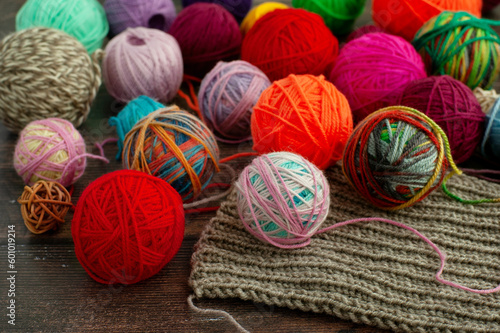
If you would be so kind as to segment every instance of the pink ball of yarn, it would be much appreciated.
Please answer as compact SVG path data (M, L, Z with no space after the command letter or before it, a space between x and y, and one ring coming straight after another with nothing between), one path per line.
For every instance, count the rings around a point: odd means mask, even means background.
M424 64L420 56L411 44L402 38L384 33L369 33L346 44L341 51L330 76L330 80L348 99L356 122L360 121L373 112L381 108L394 105L406 84L418 79L427 77Z
M235 60L238 56L240 52L242 38L239 26L232 14L220 5L208 3L196 3L187 7L180 12L170 29L169 33L176 38L181 48L184 61L185 73L196 76L201 78L214 67L217 62L221 60Z
M54 181L58 182L64 186L69 186L78 180L83 174L86 167L86 155L85 143L81 135L70 122L57 118L49 118L47 119L34 121L28 124L20 133L18 141L15 149L14 160L14 167L17 172L23 179L25 183L31 186L39 180Z
M463 83L449 76L432 76L427 78L414 81L407 85L405 89L403 90L398 104L416 109L424 113L437 123L444 131L448 137L453 158L456 163L461 163L470 158L479 144L483 136L484 130L485 116L477 99L471 90Z
M263 91L271 85L270 81L267 77L261 70L245 61L238 61L228 62L219 62L202 80L198 96L199 104L206 123L216 134L220 135L219 140L224 142L233 143L243 142L251 138L250 121L254 106L260 97Z
M104 7L110 28L110 34L114 36L129 28L142 26L143 27L158 29L167 32L176 17L176 9L172 0L106 0L104 3Z
M141 95L145 95L165 103L171 101L176 95L181 85L183 77L183 62L181 52L177 41L170 35L160 30L141 27L129 28L111 40L105 49L106 53L102 65L103 78L108 91L117 101L127 102Z

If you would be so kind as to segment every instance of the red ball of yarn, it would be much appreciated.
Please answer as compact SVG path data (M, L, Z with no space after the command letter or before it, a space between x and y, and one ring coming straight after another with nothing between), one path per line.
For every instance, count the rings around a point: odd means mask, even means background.
M300 154L321 169L326 169L342 158L344 147L353 129L352 114L347 100L344 95L322 76L304 75L297 76L292 74L286 78L275 82L263 92L254 109L251 120L251 129L254 142L253 149L262 154L272 152L286 151Z
M300 9L291 9L278 9L267 14L257 21L245 36L243 41L241 58L259 68L273 81L284 78L291 74L310 74L317 75L329 73L338 54L338 40L325 25L323 20L319 15Z
M228 61L236 59L240 52L242 36L237 22L233 15L220 5L209 3L196 3L187 7L181 11L169 29L168 33L175 37L178 42L182 52L184 63L184 72L201 78L213 68L217 62L223 60Z
M467 160L471 156L483 137L484 129L485 116L477 99L473 93L465 84L448 76L434 76L414 81L407 85L401 95L399 104L413 108L424 113L436 122L445 132L449 140L453 158L456 163L461 163Z
M142 172L129 170L121 170L104 175L93 182L86 188L78 202L72 223L72 234L75 245L75 253L80 263L91 277L98 282L106 284L120 283L125 284L132 284L148 278L156 274L170 261L180 248L184 233L184 212L180 196L168 183Z

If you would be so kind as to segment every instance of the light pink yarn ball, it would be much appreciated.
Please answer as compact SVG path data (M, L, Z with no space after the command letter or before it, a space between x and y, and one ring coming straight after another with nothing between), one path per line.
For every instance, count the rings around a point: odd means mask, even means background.
M122 102L127 102L141 95L145 95L165 103L170 102L177 93L181 85L183 77L183 62L180 48L174 37L160 30L141 27L127 29L111 40L105 49L106 53L102 64L103 76L106 87L111 96Z

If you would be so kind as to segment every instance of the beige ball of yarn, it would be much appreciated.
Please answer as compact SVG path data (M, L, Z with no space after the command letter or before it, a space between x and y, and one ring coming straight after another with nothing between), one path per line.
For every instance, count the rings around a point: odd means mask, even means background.
M86 119L101 82L101 70L99 64L99 59L102 54L101 50L96 51L91 58L82 44L74 38L61 31L49 28L32 28L19 31L6 36L0 43L0 117L7 128L14 132L19 132L31 121L53 117L66 119L76 126L81 125Z

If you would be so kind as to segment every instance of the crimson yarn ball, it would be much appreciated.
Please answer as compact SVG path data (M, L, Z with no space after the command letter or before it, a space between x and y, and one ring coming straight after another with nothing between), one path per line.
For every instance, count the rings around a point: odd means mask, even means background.
M184 8L193 4L201 2L210 3L214 3L218 4L222 6L232 14L240 24L249 11L252 6L252 0L193 0L182 0L182 4Z
M124 284L133 284L155 275L172 259L179 249L183 240L185 223L182 201L179 194L166 182L142 172L130 170L120 170L102 176L90 184L84 191L78 202L72 222L72 236L74 241L76 256L83 267L92 278L98 282L105 284L119 283Z
M400 37L382 33L369 33L347 43L342 49L330 76L330 81L348 98L356 124L371 113L381 108L394 105L406 85L414 80L427 77L425 66L421 57L410 43Z
M208 3L196 3L187 7L181 11L173 23L168 32L175 37L179 44L183 56L185 73L201 78L214 67L217 62L222 60L225 61L235 60L240 53L242 37L238 24L235 19L226 9L219 5Z
M329 73L338 55L338 41L325 24L321 16L301 9L277 9L260 18L246 34L242 45L241 58L259 68L273 81L282 79L291 74L305 74L320 75Z
M449 76L432 76L424 79L417 80L407 85L401 95L399 104L413 108L424 113L438 124L445 132L449 140L453 158L456 163L461 163L470 158L476 148L479 144L483 136L484 130L485 116L477 99L471 90L463 83Z

